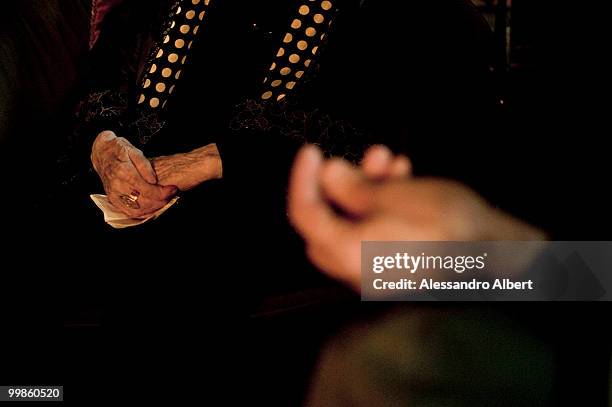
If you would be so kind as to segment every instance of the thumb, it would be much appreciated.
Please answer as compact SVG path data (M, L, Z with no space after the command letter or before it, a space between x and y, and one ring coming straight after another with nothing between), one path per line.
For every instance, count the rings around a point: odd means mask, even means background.
M319 174L323 164L321 152L315 146L307 146L302 148L296 157L290 179L288 198L288 210L291 222L298 232L308 241L338 241L342 235L346 235L349 226L345 220L335 214L332 209L321 194L319 180Z

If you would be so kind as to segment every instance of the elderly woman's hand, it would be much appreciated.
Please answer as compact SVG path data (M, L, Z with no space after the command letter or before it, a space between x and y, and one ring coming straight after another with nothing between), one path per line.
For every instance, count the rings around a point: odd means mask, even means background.
M213 179L217 179L222 177L222 163L216 144L211 144L186 153L181 153L168 156L162 156L152 159L152 163L160 185L175 185L182 191L189 190L206 181Z
M132 218L142 218L163 207L177 193L177 187L172 185L161 186L156 184L159 182L151 164L141 151L133 146L125 138L117 137L112 131L104 131L98 135L92 147L91 160L94 168L100 177L109 200L115 207Z

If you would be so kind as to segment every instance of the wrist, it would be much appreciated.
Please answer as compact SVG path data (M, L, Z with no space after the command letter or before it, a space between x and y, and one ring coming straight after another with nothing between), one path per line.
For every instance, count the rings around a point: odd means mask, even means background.
M198 173L203 175L202 182L208 180L222 178L223 169L222 168L222 161L217 146L213 143L184 154L195 162L196 162L199 168Z

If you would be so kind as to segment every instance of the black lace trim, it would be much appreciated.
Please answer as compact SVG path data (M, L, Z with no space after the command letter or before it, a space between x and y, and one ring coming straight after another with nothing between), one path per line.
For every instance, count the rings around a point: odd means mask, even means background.
M247 130L265 132L271 132L275 131L300 143L309 143L318 145L327 156L339 156L353 162L359 162L366 148L373 144L373 138L371 134L354 126L345 120L337 120L317 108L309 111L296 108L286 101L267 103L249 99L236 107L236 113L230 123L230 129L234 131L242 131Z
M129 107L128 96L126 92L108 90L90 94L78 107L76 116L75 141L84 140L90 140L103 130L113 130L119 135L127 138L136 144L145 144L165 127L166 121L162 120L157 113L138 110L134 113L130 112Z

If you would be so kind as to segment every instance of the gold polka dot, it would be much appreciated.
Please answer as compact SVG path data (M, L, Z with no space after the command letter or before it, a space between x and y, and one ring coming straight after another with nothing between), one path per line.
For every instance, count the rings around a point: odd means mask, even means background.
M309 60L308 58L304 63L305 66L308 67L310 66L311 62L310 58Z
M193 19L195 17L195 13L196 14L194 10L191 10L186 13L186 18L189 20Z
M318 46L315 46L314 48L313 46L312 53L314 56L317 52L319 47Z
M286 95L284 94L282 94L277 97L277 101L279 101L285 98Z
M145 100L145 95L143 94L141 94L139 99L138 104L142 104Z
M194 27L193 32L193 34L197 34L197 33L199 30L199 26L195 26L197 27Z
M193 44L193 41L190 41L188 45L188 49L192 49L191 48Z
M278 57L282 57L283 56L285 52L284 48L280 48L276 56Z
M302 15L307 15L310 11L309 7L305 5L302 5L299 9L299 13Z
M200 21L202 21L205 15L205 11L202 11L199 15L198 17Z
M304 72L305 71L298 71L299 72L296 72L295 76L297 76L295 77L299 79L303 76Z
M194 5L198 5L200 2L200 0L192 0L192 4Z
M205 0L205 5L209 5L210 0Z
M291 63L295 63L299 62L300 58L297 54L292 54L291 56L290 54L289 60Z
M146 89L147 88L151 85L151 80L147 78L144 83L143 87Z
M177 15L181 13L182 9L183 8L179 7L178 8L176 12Z
M269 70L271 71L275 69L276 68L276 64L277 63L273 62Z
M265 83L263 84L267 83L268 79L267 77L265 78L264 79L262 83Z
M321 6L321 7L323 10L327 10L331 9L332 5L333 4L329 1L325 0L326 1L322 1Z
M171 26L170 28L173 29L175 27L176 23L175 21L172 21Z
M155 73L157 69L157 65L155 64L154 63L151 67L149 72L151 73Z
M324 16L321 14L315 14L313 18L314 22L318 24L322 23L324 20Z
M320 40L322 41L326 38L326 34L325 33L320 36Z
M294 19L292 23L291 22L291 27L294 29L299 29L301 27L302 23L299 19Z
M172 72L173 71L169 68L164 68L162 71L162 76L166 78L171 76Z
M180 49L184 47L185 43L186 42L182 39L177 39L174 44L177 49Z
M162 57L164 52L163 51L162 49L159 49L158 54L157 52L156 58L158 58Z
M157 108L159 106L160 100L157 98L151 98L150 102L149 103L152 108Z
M263 92L262 99L266 100L271 98L272 96L272 92L270 91L268 91L264 93Z
M171 63L175 63L178 59L178 55L175 53L173 53L168 56L168 61Z
M176 85L172 85L169 90L169 94L172 94L174 92L175 86Z
M177 81L180 77L182 73L182 71L180 70L176 73L175 78Z
M170 36L168 35L167 34L164 38L163 42L164 44L169 42L170 40Z
M155 88L157 92L161 92L160 93L165 91L166 87L165 83L161 82L157 84Z
M185 34L189 32L190 30L190 26L188 25L182 25L180 28L180 32L183 34Z
M181 65L182 64L184 65L186 61L187 57L188 56L184 56L181 61Z
M308 37L312 37L316 34L316 30L314 28L310 27L308 27L305 32Z
M286 86L287 89L293 89L296 84L296 82L295 81L291 81L287 83Z
M287 33L284 38L283 41L284 43L288 43L292 41L293 37L290 33Z
M280 80L274 80L271 84L272 87L277 87L282 84L282 81Z
M304 50L307 48L308 44L306 41L302 40L300 40L299 42L298 40L297 47L298 49L303 51Z
M288 75L291 71L292 70L288 67L284 67L280 70L280 74L283 75Z

